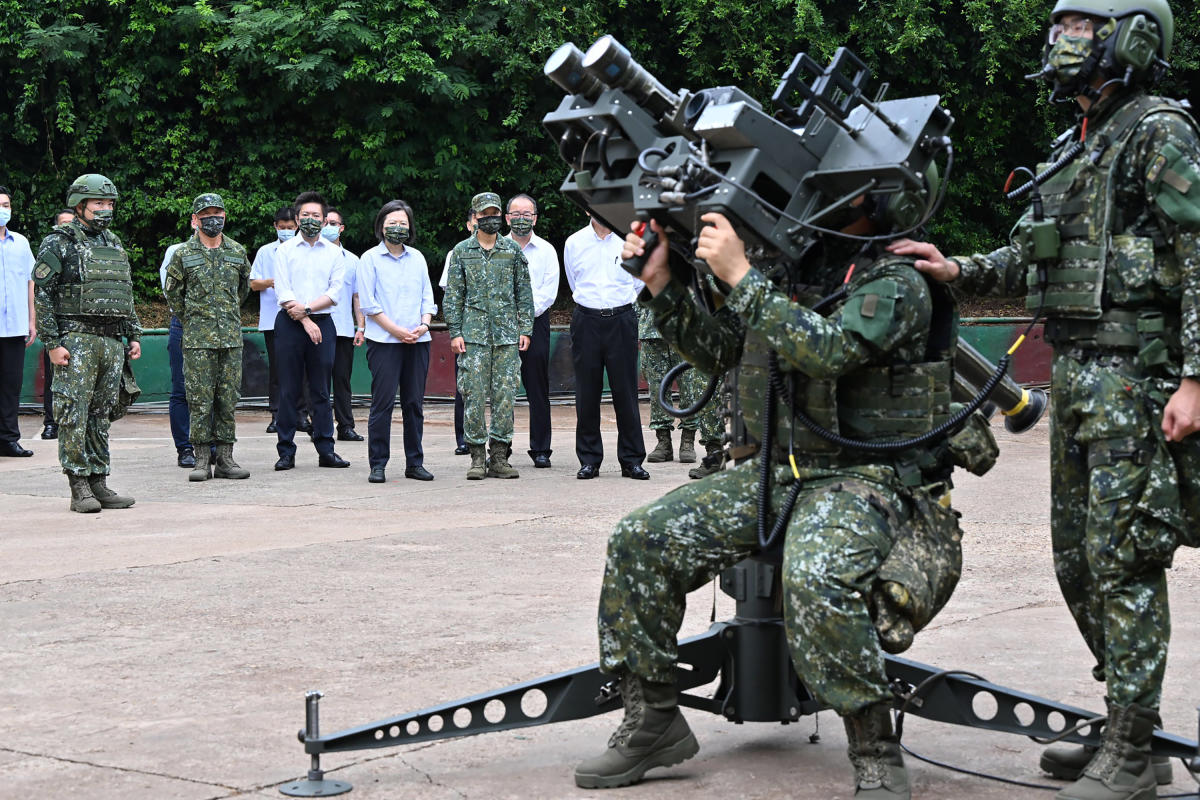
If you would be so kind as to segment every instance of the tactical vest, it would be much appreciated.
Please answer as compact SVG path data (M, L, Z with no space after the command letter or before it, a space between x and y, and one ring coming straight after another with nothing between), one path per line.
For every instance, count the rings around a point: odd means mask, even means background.
M78 223L54 228L55 232L70 240L76 251L79 272L64 268L58 284L56 313L68 317L77 316L127 318L133 315L133 295L130 263L126 252L112 241L106 231L102 236L103 244L91 243Z
M1125 232L1113 235L1118 210L1114 205L1116 168L1135 129L1150 115L1163 112L1180 115L1194 126L1190 116L1178 102L1140 94L1127 102L1096 130L1088 133L1089 147L1041 187L1046 217L1055 219L1060 239L1059 260L1050 266L1043 306L1036 265L1030 258L1026 304L1032 312L1041 307L1048 318L1064 317L1085 320L1101 320L1107 323L1105 308L1135 309L1152 303L1159 305L1166 295L1179 293L1180 271L1176 257L1165 241ZM1131 331L1130 347L1137 344L1136 330ZM1039 173L1049 165L1040 164Z

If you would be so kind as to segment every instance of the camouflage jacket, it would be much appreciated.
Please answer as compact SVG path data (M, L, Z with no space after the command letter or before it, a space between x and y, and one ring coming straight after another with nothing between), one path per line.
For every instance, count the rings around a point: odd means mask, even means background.
M59 285L68 282L78 283L81 279L81 264L79 250L72 237L75 230L81 231L88 243L123 249L119 238L112 231L93 232L76 219L45 237L40 245L31 278L35 285L35 306L38 325L38 335L47 350L60 346L63 333L59 320ZM140 341L141 327L135 310L130 315L120 320L120 333L131 342ZM113 322L109 317L100 322Z
M527 261L519 246L510 239L500 235L491 251L484 249L473 235L455 246L450 257L443 311L451 339L461 337L470 344L503 345L517 344L519 335L531 336L533 324L533 301Z
M194 235L174 252L167 268L165 291L170 307L174 309L183 327L183 347L201 349L242 347L240 306L248 295L251 266L244 247L225 234L219 247L209 249L201 242L198 235Z
M638 324L638 336L639 340L661 339L663 337L655 325L654 318L654 314L648 306L641 304L637 307Z
M1180 320L1179 341L1171 347L1182 356L1181 375L1200 378L1200 140L1194 127L1180 114L1163 112L1148 115L1133 130L1114 167L1111 222L1097 227L1110 239L1121 236L1139 237L1154 243L1144 263L1128 263L1137 259L1112 259L1105 275L1104 293L1107 301L1133 280L1159 282L1154 303L1157 309ZM968 293L1019 297L1038 290L1027 283L1028 266L1015 242L988 254L954 257L961 271L953 286ZM1105 127L1126 103L1146 100L1141 92L1113 97L1088 118L1087 150L1077 158L1085 158L1104 133ZM1170 269L1157 268L1159 260L1170 263Z

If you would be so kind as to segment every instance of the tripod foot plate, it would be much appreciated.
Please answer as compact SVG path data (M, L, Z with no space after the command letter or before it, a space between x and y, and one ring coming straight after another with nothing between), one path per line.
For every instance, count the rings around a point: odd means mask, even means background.
M325 779L317 780L306 779L283 784L278 788L281 793L288 796L303 797L325 797L339 795L351 791L352 787L350 783L342 781Z

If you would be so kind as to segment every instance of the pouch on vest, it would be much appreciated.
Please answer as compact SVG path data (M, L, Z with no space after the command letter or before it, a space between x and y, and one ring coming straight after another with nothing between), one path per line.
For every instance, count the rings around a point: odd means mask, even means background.
M978 476L985 475L996 463L999 453L999 448L987 417L977 409L967 419L959 431L949 438L948 445L954 465ZM951 416L956 414L965 406L954 402L951 406Z

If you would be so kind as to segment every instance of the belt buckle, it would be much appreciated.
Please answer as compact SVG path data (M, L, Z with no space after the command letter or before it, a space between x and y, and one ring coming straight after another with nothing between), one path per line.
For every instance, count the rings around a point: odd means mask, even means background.
M615 315L615 310L612 308L605 308L600 310L600 315L603 317L611 317Z

